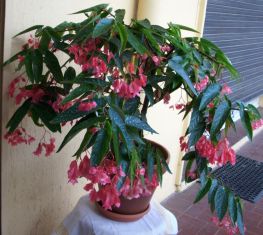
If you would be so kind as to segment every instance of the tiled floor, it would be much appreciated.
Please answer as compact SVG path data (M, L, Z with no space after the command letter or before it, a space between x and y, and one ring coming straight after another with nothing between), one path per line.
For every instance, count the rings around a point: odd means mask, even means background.
M192 203L197 192L199 188L199 184L196 184L184 191L179 193L175 193L163 202L163 205L173 213L174 213L178 221L179 229L179 235L226 235L227 233L223 231L216 226L211 222L210 223L211 213L207 202L207 198L202 199L199 203L193 205ZM244 220L246 228L246 235L263 235L263 199L255 204L254 204L245 201ZM262 131L254 138L253 143L247 143L239 149L238 154L260 161L263 161L263 131Z

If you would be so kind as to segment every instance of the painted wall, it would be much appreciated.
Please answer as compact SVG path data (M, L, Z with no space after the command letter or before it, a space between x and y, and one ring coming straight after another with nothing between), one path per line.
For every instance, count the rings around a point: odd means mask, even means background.
M70 154L75 152L71 149L78 146L77 140L67 147L61 153L49 158L42 157L38 159L32 157L32 152L36 146L25 147L21 146L13 148L3 142L2 157L2 217L3 235L46 235L61 222L65 215L72 209L79 197L85 193L82 189L82 184L73 186L66 183L67 177L66 173L70 160ZM26 37L22 36L12 40L14 34L34 24L48 24L55 25L66 18L73 20L80 16L71 16L66 14L103 2L110 2L114 8L125 8L127 12L127 21L135 15L136 0L117 0L105 1L91 0L87 1L79 0L58 0L54 1L48 0L43 1L37 0L6 0L6 22L4 55L6 59L15 53L22 43L26 42ZM174 173L173 175L166 174L164 180L167 184L162 189L158 189L155 198L160 201L175 190L176 172L180 179L180 171L176 171L180 158L178 140L184 129L180 117L166 105L161 103L154 109L150 110L150 124L158 130L161 135L148 137L158 141L167 147L171 153L171 159L170 166ZM164 25L171 21L200 29L200 10L203 0L139 0L138 18L149 18L152 22ZM3 103L3 114L2 121L4 126L15 109L13 101L8 100L6 91L9 81L16 76L13 66L5 67L2 99ZM33 127L30 122L24 122L23 125L34 137L42 133ZM176 103L181 98L181 93L177 93L172 96L171 104ZM60 143L60 138L56 138Z
M78 141L73 141L70 147L64 149L64 151L50 158L42 157L38 159L32 157L32 152L36 147L36 145L27 147L22 146L11 148L3 139L2 160L2 219L3 235L47 235L61 222L64 217L74 206L79 198L84 192L80 183L74 186L67 184L67 170L70 160L73 148L79 145ZM55 25L67 19L72 20L76 19L80 16L71 16L70 13L104 2L110 2L114 8L125 8L127 11L127 20L134 16L135 4L135 0L117 0L105 1L91 0L87 1L79 0L47 0L43 1L39 0L6 0L6 18L4 59L6 59L15 53L21 45L25 42L28 35L13 39L12 38L15 34L32 25L37 24L46 24ZM2 101L3 99L3 115L2 119L4 127L15 108L13 101L7 99L7 87L10 80L16 76L13 65L5 68ZM32 135L39 136L42 132L33 128L31 122L24 122L23 125ZM62 139L56 138L59 144Z
M179 137L184 134L188 123L187 118L182 124L182 115L178 115L178 111L170 109L169 106L176 103L180 103L187 100L186 96L181 90L173 93L170 103L170 105L166 105L161 102L149 111L148 121L160 135L149 135L148 138L152 139L162 144L169 150L171 156L169 165L173 174L165 173L163 180L164 184L162 188L158 188L154 196L155 199L159 201L163 200L177 189L180 189L182 176L182 160L181 162L182 155L180 151L179 141ZM158 24L166 27L168 22L172 22L190 27L202 33L204 18L205 6L206 0L201 0L139 0L138 11L137 17L140 19L148 18L153 24ZM183 36L189 36L194 34L184 33Z

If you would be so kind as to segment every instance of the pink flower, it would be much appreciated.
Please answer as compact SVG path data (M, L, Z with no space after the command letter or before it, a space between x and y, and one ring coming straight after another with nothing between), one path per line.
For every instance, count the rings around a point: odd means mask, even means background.
M152 56L152 59L155 65L158 66L159 66L162 60L162 58L158 56Z
M258 119L260 120L256 120L252 122L252 126L253 130L255 130L261 127L262 125L263 127L263 119Z
M163 98L164 104L169 104L170 98L171 98L169 93L166 93Z
M213 102L210 102L207 107L211 109L215 107L215 106Z
M171 51L171 47L169 45L165 44L161 46L160 47L161 51L164 52L170 52Z
M197 176L196 172L192 171L187 171L187 172L186 176L192 179L193 180L197 178Z
M18 55L18 59L19 63L22 63L25 59L25 57L20 55Z
M18 128L11 133L6 133L4 136L4 137L8 142L10 144L13 146L15 146L19 144L31 144L34 140L35 142L35 138L30 135L26 132L24 128Z
M35 49L39 48L39 46L40 42L38 38L34 38L31 34L30 37L28 40L28 46L34 48Z
M90 101L92 102L81 102L78 107L79 112L80 111L87 112L96 107L97 105L98 104L94 101Z
M68 172L68 182L72 183L74 185L76 183L78 183L77 179L79 175L78 170L78 168L77 161L75 160L71 162L70 165Z
M188 149L188 145L186 141L185 142L185 137L183 136L182 135L179 139L181 151L187 151Z
M196 144L196 149L201 156L208 159L209 163L214 164L216 163L220 165L223 165L229 162L233 165L235 164L236 160L236 156L235 152L229 145L229 141L225 138L219 141L217 145L215 147L210 140L209 140L203 135L198 141Z
M50 138L50 143L44 143L42 144L45 149L45 156L47 156L47 157L51 155L55 149L55 138Z
M41 147L43 147L41 143L39 143L37 148L33 153L34 155L39 157L41 155L42 151L43 148Z
M222 89L221 94L224 94L222 95L227 94L231 94L232 92L231 88L226 84L224 84Z
M135 74L135 68L134 63L130 62L129 62L127 66L127 69L130 74Z
M209 82L209 77L206 75L203 79L202 78L200 82L195 84L195 87L198 92L200 92L204 90L207 86Z
M79 168L79 175L82 177L84 177L88 179L90 166L90 161L87 155L86 155L80 163Z

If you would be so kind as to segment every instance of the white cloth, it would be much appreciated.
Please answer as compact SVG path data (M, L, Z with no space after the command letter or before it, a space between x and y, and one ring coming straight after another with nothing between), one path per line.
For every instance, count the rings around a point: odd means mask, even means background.
M73 210L64 220L61 224L51 235L136 235L176 235L178 232L178 228L177 221L173 214L167 210L158 203L153 201L151 203L150 211L141 219L137 221L133 222L119 222L108 219L99 214L97 210L94 205L89 202L88 196L83 196L79 201L76 206Z

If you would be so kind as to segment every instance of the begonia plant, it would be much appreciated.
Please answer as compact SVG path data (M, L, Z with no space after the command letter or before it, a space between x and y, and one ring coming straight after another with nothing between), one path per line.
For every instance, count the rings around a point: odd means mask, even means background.
M176 111L184 114L184 118L190 115L190 121L185 135L180 138L181 151L186 152L183 158L187 163L185 177L187 182L200 178L201 186L194 202L200 201L208 192L208 199L212 210L218 218L217 222L230 220L232 230L244 234L241 199L211 175L212 165L235 164L236 156L227 139L228 130L235 126L232 116L233 111L239 112L242 123L250 139L252 139L252 127L257 128L263 124L259 113L253 105L246 105L241 102L233 102L227 97L231 90L221 77L226 70L233 78L239 75L225 54L213 43L203 38L193 37L182 37L181 30L195 31L187 27L171 23L165 28L158 25L152 25L147 19L141 20L132 19L129 25L124 23L125 10L113 11L106 3L73 13L85 15L85 19L80 22L63 22L55 27L39 25L32 26L15 36L34 31L18 53L4 63L16 63L18 76L10 83L8 92L18 107L6 126L8 130L4 138L12 145L36 143L32 155L39 156L43 154L50 156L55 149L55 139L51 134L57 132L61 133L64 125L69 125L70 129L57 149L58 152L76 136L80 135L81 141L76 152L68 153L75 157L68 169L69 182L76 184L80 178L86 179L87 183L84 189L90 192L90 200L101 201L105 210L120 206L120 195L129 199L151 194L159 184L166 184L162 180L162 171L163 167L170 171L162 153L150 142L144 138L144 132L158 133L147 122L147 109L162 101L172 113ZM33 124L43 129L43 136L33 136L24 129L22 121L26 118L31 118ZM177 90L183 90L189 98L189 102L170 103L170 94ZM176 125L180 125L180 121L175 119Z

